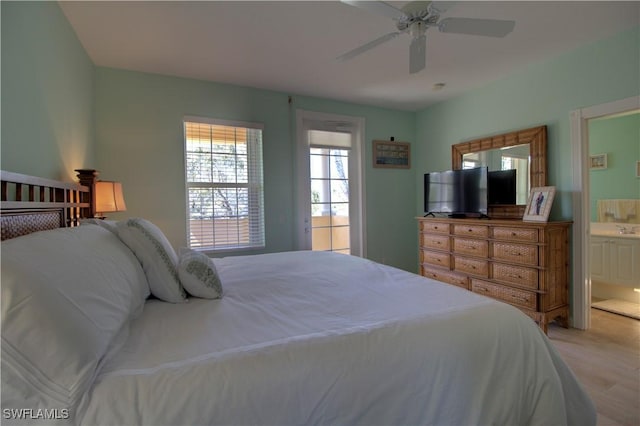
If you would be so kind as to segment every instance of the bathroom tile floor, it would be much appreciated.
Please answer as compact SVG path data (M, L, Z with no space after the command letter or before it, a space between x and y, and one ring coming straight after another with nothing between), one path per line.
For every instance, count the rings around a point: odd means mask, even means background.
M592 302L591 307L594 308L614 313L623 315L640 320L640 304L618 299L605 299L607 300L596 301Z

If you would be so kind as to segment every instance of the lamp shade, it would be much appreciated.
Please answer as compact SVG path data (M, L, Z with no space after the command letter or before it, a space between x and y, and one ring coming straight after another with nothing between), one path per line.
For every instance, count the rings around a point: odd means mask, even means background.
M122 186L121 182L107 181L97 181L95 185L96 201L95 211L100 213L109 212L126 211L126 206L123 195Z

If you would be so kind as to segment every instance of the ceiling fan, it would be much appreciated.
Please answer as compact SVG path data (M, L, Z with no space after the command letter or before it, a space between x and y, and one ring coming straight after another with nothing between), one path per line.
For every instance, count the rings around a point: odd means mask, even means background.
M495 37L504 37L514 29L515 21L507 20L467 18L455 18L455 17L440 19L440 15L446 11L453 2L412 1L400 9L381 1L357 1L341 0L343 3L365 9L388 17L396 21L397 31L391 32L361 46L347 52L336 59L343 61L348 60L386 42L391 40L404 33L411 35L409 67L411 75L420 71L426 67L426 31L431 27L437 27L440 32Z

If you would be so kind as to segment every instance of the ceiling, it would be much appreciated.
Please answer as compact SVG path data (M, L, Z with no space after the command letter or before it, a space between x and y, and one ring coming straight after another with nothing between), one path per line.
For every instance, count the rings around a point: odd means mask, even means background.
M427 67L422 71L410 76L408 63L410 36L405 34L345 62L336 61L337 56L396 29L391 19L364 9L336 1L195 1L168 2L164 1L116 2L73 1L59 3L93 62L100 66L191 78L272 90L293 95L305 95L404 110L418 110L502 78L537 63L640 24L640 2L589 1L505 2L452 2L443 17L465 17L515 20L515 30L504 38L497 38L441 33L435 28L427 30ZM432 89L437 82L446 84L442 90ZM399 8L408 2L387 2Z

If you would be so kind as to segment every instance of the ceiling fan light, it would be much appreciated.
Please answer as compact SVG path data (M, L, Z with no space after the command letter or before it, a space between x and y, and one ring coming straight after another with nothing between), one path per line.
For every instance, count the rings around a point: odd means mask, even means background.
M410 47L410 55L409 62L410 74L414 74L424 69L426 65L426 37L423 33L423 35L413 38Z
M422 21L418 21L413 23L412 23L410 27L409 28L409 32L412 37L415 38L419 37L425 34L427 27Z

